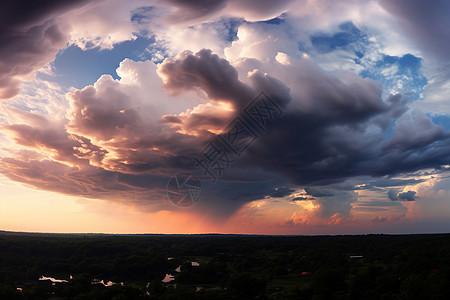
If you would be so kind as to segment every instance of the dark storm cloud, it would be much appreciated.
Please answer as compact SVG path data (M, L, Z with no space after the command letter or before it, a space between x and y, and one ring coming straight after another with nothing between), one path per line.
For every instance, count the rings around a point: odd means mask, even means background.
M340 218L347 218L351 217L352 203L356 202L358 198L358 194L354 190L354 186L348 185L344 183L340 183L338 184L332 184L326 187L320 186L312 187L308 187L304 189L307 194L314 197L315 202L319 205L318 213L321 217L330 218L336 218L336 220Z
M54 0L40 1L22 1L24 0L15 1L7 0L0 2L0 99L5 99L10 98L19 93L19 88L21 77L30 76L37 70L52 61L57 52L66 45L70 38L65 27L58 22L57 18L66 12L83 5L89 1L58 1Z
M334 191L329 190L331 189L319 188L314 188L308 187L310 188L305 188L306 193L314 197L326 197L333 196L335 195Z
M196 208L203 212L213 216L216 220L228 218L245 204L253 201L263 199L270 193L274 191L274 187L278 185L284 180L273 176L270 180L252 181L242 181L234 180L230 181L220 180L213 182L207 180L202 182L202 197Z
M389 190L387 194L388 194L389 199L393 201L415 201L416 193L415 191L399 192L395 190Z
M296 197L291 200L291 201L295 202L296 201L302 201L311 200L315 200L312 198L303 197L299 196L301 197Z
M1 33L12 29L16 30L45 21L49 18L54 17L68 10L89 2L88 0L63 1L57 0L46 0L42 1L22 0L5 0L0 3L0 17Z
M273 186L277 183L273 181L259 182L250 182L228 181L224 181L220 182L217 182L210 185L211 189L205 189L210 191L211 195L215 195L219 199L226 201L232 201L241 203L241 204L264 198L267 195L274 191Z
M428 117L418 112L411 115L407 114L395 122L392 139L385 136L387 128L379 120L384 118L393 123L392 110L397 109L396 102L405 103L392 97L385 104L379 95L378 105L360 103L359 109L335 109L328 112L326 108L327 102L333 102L334 106L354 105L353 99L343 96L355 87L349 85L342 96L331 84L328 91L324 88L320 94L329 94L324 102L321 97L315 97L316 107L324 108L317 112L287 111L281 119L249 149L249 161L289 179L294 183L301 185L324 185L358 176L370 176L377 177L415 171L426 168L436 168L450 161L450 145L449 134L440 127L432 123ZM362 100L365 92L361 91ZM366 106L374 108L367 110ZM379 127L371 133L374 127Z
M396 179L385 177L386 178L381 178L367 179L365 182L364 186L360 187L360 189L365 189L377 191L387 187L393 187L410 185L414 185L422 182L425 180L417 179Z
M295 190L285 187L280 187L273 190L273 191L268 194L268 196L275 198L279 198L291 195Z
M447 50L450 49L450 31L447 29L450 28L450 2L446 0L437 0L433 1L419 0L402 0L396 1L384 0L380 0L381 5L390 13L397 17L398 22L404 31L410 36L416 40L420 48L433 54L438 58L446 60L450 59L450 52Z

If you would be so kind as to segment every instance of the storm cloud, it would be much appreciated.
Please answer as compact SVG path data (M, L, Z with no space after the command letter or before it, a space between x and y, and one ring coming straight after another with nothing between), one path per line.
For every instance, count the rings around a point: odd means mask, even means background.
M348 73L330 74L306 61L292 61L289 65L277 65L290 79L280 87L283 80L277 79L274 90L265 90L270 95L279 95L281 90L290 92L290 99L281 117L270 125L235 163L232 170L223 179L233 186L231 190L243 192L231 198L252 201L264 196L279 197L287 196L295 190L279 187L283 182L307 187L306 192L317 199L322 208L322 215L330 217L337 213L348 218L352 202L356 201L356 194L350 189L325 189L320 186L341 182L353 177L362 176L378 177L440 166L447 162L450 154L449 135L420 112L407 113L407 103L399 94L382 99L380 87L373 81ZM255 86L266 77L250 77L253 87L240 81L234 67L224 59L220 59L209 51L203 50L195 54L185 53L176 59L168 59L157 69L152 65L123 65L146 73L149 66L162 77L161 85L171 94L182 95L194 89L205 92L209 101L195 105L194 109L175 114L149 118L153 105L148 105L147 110L137 109L142 101L135 97L137 88L129 89L125 71L123 82L118 82L105 75L96 84L69 94L72 103L66 133L63 125L55 132L42 130L38 132L24 125L12 125L8 127L15 135L18 142L32 148L41 146L58 151L55 160L76 163L79 169L74 173L82 177L84 164L95 167L96 172L109 172L133 175L139 182L139 176L160 176L156 182L162 183L169 178L171 173L192 170L194 156L199 154L202 146L216 135L210 130L208 135L192 134L198 126L219 128L233 117L221 106L213 105L221 100L236 106L235 111L250 99ZM5 164L17 171L5 175L32 184L32 180L18 174L30 172L32 165L6 159ZM270 181L273 191L251 182L259 177L258 172ZM63 184L65 176L53 177L50 173L40 172L47 182L58 178L58 186ZM414 199L413 193L396 194L401 201ZM391 138L386 137L387 125L394 122ZM161 104L176 101L173 97L165 100L155 97ZM216 116L227 116L228 120L219 121ZM230 193L217 186L216 192ZM130 190L137 188L129 183L125 186ZM138 186L139 195L146 186ZM212 109L204 109L210 102ZM78 190L66 189L70 193ZM21 167L13 168L14 163Z
M352 218L352 206L358 199L360 191L380 191L392 201L412 202L419 198L414 191L401 192L399 187L422 183L425 179L392 179L397 176L428 169L438 169L450 162L450 133L427 113L416 108L409 95L388 92L381 82L354 69L327 69L313 56L317 52L306 53L312 46L312 29L285 31L315 16L315 11L309 6L304 20L299 12L289 14L290 1L189 1L174 0L163 3L155 1L155 8L145 10L165 13L153 18L142 31L154 36L162 50L172 49L157 38L160 31L186 26L195 32L198 28L190 26L232 18L241 31L230 30L221 54L207 48L196 51L181 51L176 55L167 54L161 62L123 60L116 72L119 78L104 74L92 85L67 91L65 100L68 108L58 120L37 111L17 113L0 128L16 146L25 148L27 152L14 149L10 157L0 157L0 172L10 179L41 189L85 197L121 201L159 209L168 209L165 200L167 182L174 174L196 172L195 157L199 156L208 144L229 129L236 117L245 117L247 105L262 91L283 111L263 129L247 124L257 137L245 151L234 157L232 165L216 182L209 182L204 185L205 210L224 216L232 214L247 203L261 199L276 202L287 196L296 201L314 199L320 216L336 222ZM0 98L11 98L19 92L19 83L52 61L58 51L71 42L83 48L111 49L118 41L131 40L135 37L132 25L122 32L119 25L110 29L100 21L97 30L84 40L85 29L79 20L90 19L90 14L85 14L76 22L61 22L63 15L90 3L82 1L69 5L50 0L37 7L34 3L22 11L18 7L26 2L2 4L11 14L3 19L3 27L0 31ZM426 11L421 1L411 1L412 5L402 11L403 2L379 1L385 9L427 52L447 60L448 32L444 14L433 4ZM379 52L347 55L342 47L336 50L352 66L369 56L382 56ZM317 25L321 34L333 40L336 20ZM435 14L444 26L429 22ZM191 36L185 35L179 44L189 41ZM154 24L161 21L163 29ZM367 184L358 183L359 178Z

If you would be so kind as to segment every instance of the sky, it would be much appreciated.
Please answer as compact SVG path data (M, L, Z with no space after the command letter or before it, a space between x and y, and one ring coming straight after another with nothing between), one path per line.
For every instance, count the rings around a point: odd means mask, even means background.
M443 0L349 0L337 1L315 0L137 0L17 1L7 0L0 3L0 230L42 232L287 234L291 235L450 232L450 18L450 2Z

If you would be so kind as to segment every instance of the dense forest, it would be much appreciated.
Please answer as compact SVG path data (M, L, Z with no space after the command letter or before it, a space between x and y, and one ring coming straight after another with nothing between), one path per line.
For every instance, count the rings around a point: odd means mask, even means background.
M450 234L419 235L303 236L203 235L112 235L90 234L43 234L0 232L0 299L450 299Z

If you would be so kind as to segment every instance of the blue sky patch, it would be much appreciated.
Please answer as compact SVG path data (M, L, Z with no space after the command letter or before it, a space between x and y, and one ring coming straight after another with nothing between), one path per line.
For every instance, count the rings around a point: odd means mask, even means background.
M435 124L440 124L445 131L449 131L450 129L450 116L446 115L436 115L432 116L430 114L429 116Z
M411 100L418 100L422 98L423 89L428 82L422 71L422 67L421 58L415 56L411 54L407 54L401 57L385 55L379 60L375 62L375 67L370 69L363 70L359 75L363 77L367 77L378 81L382 83L384 88L387 92L395 94L400 93L409 96Z
M43 74L39 75L47 80L53 80L62 86L67 88L72 86L79 89L96 82L99 77L104 74L110 74L114 79L119 79L115 71L119 66L120 62L127 58L137 61L149 60L150 53L145 55L147 46L155 42L153 38L138 37L135 41L128 41L115 45L113 49L109 50L99 50L99 48L91 49L84 51L78 47L73 45L61 51L56 57L53 63L54 71L57 77L51 78Z
M286 13L284 13L279 16L265 21L256 22L258 23L273 24L278 25L284 23L286 20Z
M346 47L353 43L358 42L366 38L366 35L360 30L351 22L346 22L339 26L340 31L331 35L321 33L313 35L310 39L312 44L316 50L320 53L328 53L337 49ZM362 52L359 53L362 54Z

